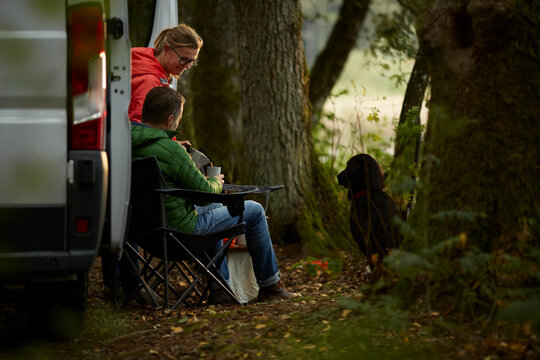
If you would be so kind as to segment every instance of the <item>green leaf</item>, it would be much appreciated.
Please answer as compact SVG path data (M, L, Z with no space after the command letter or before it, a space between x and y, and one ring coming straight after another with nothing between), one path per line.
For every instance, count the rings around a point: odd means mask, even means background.
M425 271L434 269L434 265L428 261L417 254L410 252L398 249L394 249L389 256L385 258L385 262L394 270L400 272L409 272L417 270L423 270Z
M522 323L531 322L538 323L540 320L540 298L536 297L522 301L519 301L512 303L500 311L497 317L498 321L499 320Z

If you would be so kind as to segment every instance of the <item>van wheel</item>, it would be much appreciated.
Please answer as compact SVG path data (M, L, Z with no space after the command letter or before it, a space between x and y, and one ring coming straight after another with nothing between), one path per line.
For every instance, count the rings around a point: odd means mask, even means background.
M26 300L28 319L30 330L34 332L39 336L66 339L72 338L78 335L82 329L84 315L87 303L88 285L88 272L77 274L77 279L68 281L47 283L34 283L29 286Z

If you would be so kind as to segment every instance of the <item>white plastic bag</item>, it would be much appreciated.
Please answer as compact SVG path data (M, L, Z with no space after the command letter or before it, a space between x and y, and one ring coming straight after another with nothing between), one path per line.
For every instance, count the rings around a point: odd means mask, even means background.
M242 303L246 303L256 298L258 294L259 287L254 274L251 257L247 251L243 252L232 252L232 251L227 254L227 260L231 283L231 287L237 295Z

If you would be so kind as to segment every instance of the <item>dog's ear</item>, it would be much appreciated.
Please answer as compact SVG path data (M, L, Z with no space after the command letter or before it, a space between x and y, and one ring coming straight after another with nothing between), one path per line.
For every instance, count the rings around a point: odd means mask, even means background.
M365 154L358 154L348 159L346 171L348 179L348 186L353 192L357 192L367 190L368 180L366 174L367 167L365 166L364 157Z
M344 187L348 187L348 181L347 172L347 168L345 169L337 175L338 183L340 185Z

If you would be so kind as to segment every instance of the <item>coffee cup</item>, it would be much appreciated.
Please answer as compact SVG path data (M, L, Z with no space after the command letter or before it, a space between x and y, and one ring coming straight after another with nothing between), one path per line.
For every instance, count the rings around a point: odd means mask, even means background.
M218 175L221 174L221 167L209 166L208 165L205 169L206 171L206 175L209 177L213 177Z

